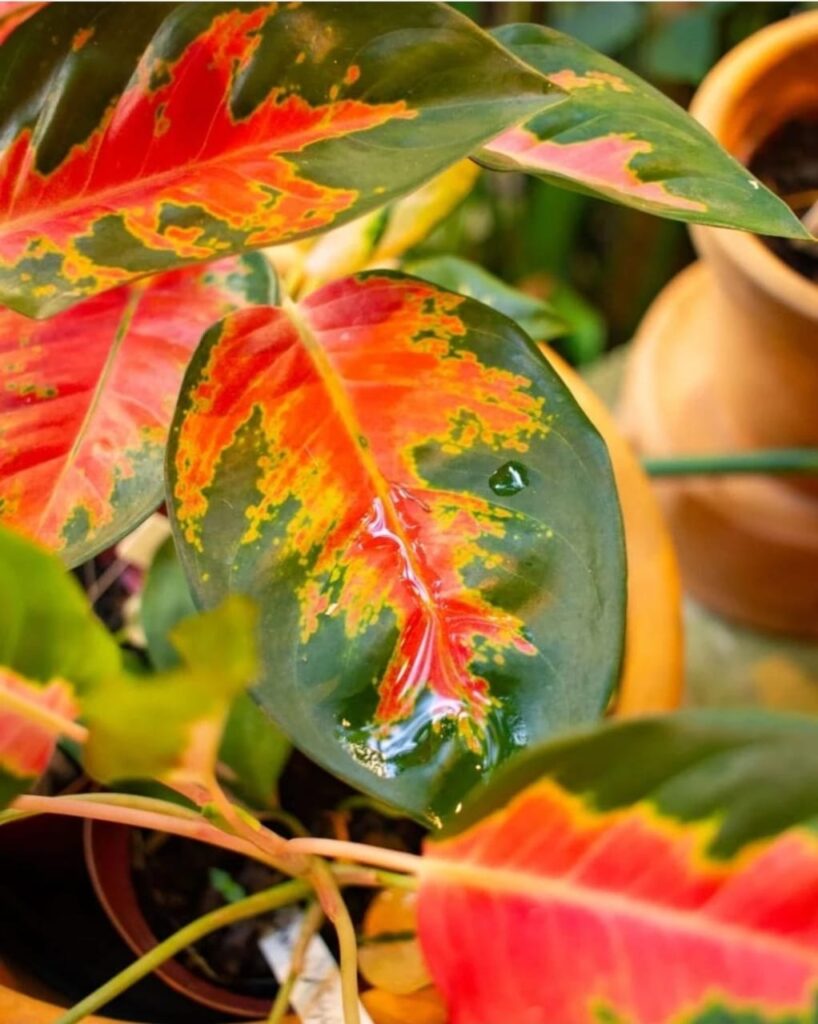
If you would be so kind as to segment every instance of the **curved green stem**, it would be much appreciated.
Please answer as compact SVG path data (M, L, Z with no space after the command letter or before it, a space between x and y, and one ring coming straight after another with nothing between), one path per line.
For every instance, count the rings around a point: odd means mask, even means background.
M761 449L753 451L699 455L681 455L670 457L651 457L643 459L642 466L648 474L655 477L726 474L818 474L818 449L810 448L783 449Z
M210 933L238 921L274 910L302 899L310 894L311 888L308 883L292 879L273 888L213 911L196 920L162 942L73 1007L57 1020L54 1024L75 1024L103 1007L128 988L151 973L169 959Z

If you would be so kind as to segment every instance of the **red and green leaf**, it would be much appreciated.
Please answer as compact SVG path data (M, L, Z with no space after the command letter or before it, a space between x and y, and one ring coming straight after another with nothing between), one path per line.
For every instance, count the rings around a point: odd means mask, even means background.
M48 765L59 737L71 731L78 712L78 706L71 687L64 680L53 680L47 684L36 684L6 668L0 667L0 808L4 807L42 775Z
M257 598L262 610L262 680L257 694L266 709L310 756L384 800L432 820L450 813L471 787L515 751L557 729L596 717L605 706L618 671L623 623L623 557L618 506L604 445L536 348L512 322L478 303L400 274L373 272L325 286L296 307L243 310L208 331L188 370L171 432L168 460L172 518L190 583L206 607L233 589Z
M0 302L28 315L46 316L139 276L292 239L335 226L414 188L503 129L530 115L560 95L543 77L520 62L468 20L443 4L247 4L243 3L107 4L57 4L36 12L9 34L0 53L4 66L27 68L26 75L6 76L0 94Z
M690 713L625 723L558 741L522 757L468 806L456 834L428 845L419 902L419 933L428 964L448 1006L450 1024L496 1024L500 1019L552 1024L814 1024L818 1000L818 727L807 718Z
M526 171L556 183L667 217L788 237L810 237L788 207L720 147L709 133L677 105L630 71L578 41L541 25L509 25L495 31L497 39L569 95L565 103L538 114L521 126L513 127L482 149L479 160L494 168Z
M66 562L76 564L117 541L161 502L165 440L185 367L205 329L216 319L251 302L275 302L275 284L261 255L226 259L206 268L174 271L139 281L86 301L46 322L33 321L10 310L0 310L0 437L0 523L15 529L60 552Z

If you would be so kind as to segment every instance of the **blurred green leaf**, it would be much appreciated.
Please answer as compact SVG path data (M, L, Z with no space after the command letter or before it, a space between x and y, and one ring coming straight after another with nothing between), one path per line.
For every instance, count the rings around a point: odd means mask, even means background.
M680 82L697 85L715 62L718 56L718 11L712 10L712 5L703 4L678 16L668 13L656 29L646 38L642 52L642 60L645 72L649 76L660 80ZM667 5L668 12L672 5Z
M234 776L230 783L233 790L252 806L262 808L269 806L274 798L278 779L290 753L291 745L276 724L269 719L248 694L242 693L235 699L226 722L218 760L228 767ZM181 621L195 614L196 609L172 539L168 538L158 551L149 570L142 599L142 622L152 663L159 669L168 670L180 664L179 654L169 638L170 631Z
M414 262L403 266L406 271L439 286L478 300L513 320L535 341L550 340L565 333L566 325L547 302L519 291L488 272L478 265L454 256L440 256Z
M620 2L573 2L553 3L549 5L547 21L553 27L576 38L602 52L611 55L615 54L635 40L643 26L648 5L627 0Z
M62 677L71 682L80 695L105 679L121 672L121 655L115 641L94 614L78 582L67 571L59 558L38 545L4 528L0 528L0 578L4 582L0 592L0 663L35 681L46 682L56 677Z
M291 744L275 723L266 715L249 694L242 694L234 701L223 735L219 758L236 776L230 783L232 789L254 808L263 809L272 805L276 802L278 780L291 752Z
M176 553L173 538L169 537L158 550L148 572L142 596L141 617L150 659L156 669L165 670L178 666L181 658L169 639L170 630L179 622L195 614L196 608Z
M605 348L607 331L605 322L600 313L577 292L567 284L559 282L549 296L551 306L566 324L566 330L554 346L568 361L577 366L591 363L601 355Z
M87 695L81 708L90 733L85 749L85 763L91 775L105 783L126 779L152 778L166 781L181 769L188 774L204 773L214 767L217 743L234 699L251 684L257 673L256 633L258 614L255 605L244 596L232 595L214 610L181 622L170 635L184 662L181 667L153 676L117 676Z

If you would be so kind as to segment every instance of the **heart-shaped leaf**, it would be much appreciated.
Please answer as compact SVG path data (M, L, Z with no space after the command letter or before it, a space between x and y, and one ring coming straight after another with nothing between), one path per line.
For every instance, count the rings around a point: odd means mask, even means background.
M533 25L508 25L496 30L495 35L503 44L569 94L569 100L549 111L542 112L520 127L513 127L483 148L479 159L493 168L523 170L555 182L666 217L787 237L811 237L788 207L718 145L711 135L682 109L630 71L582 43L552 29Z
M31 15L6 38L0 58L4 67L28 70L4 76L0 89L0 302L28 315L49 316L86 297L150 273L292 239L340 224L413 188L498 133L561 96L545 79L516 59L466 18L441 3L252 4L227 2L155 4L55 3Z
M176 271L148 278L89 300L45 322L36 322L10 310L0 310L0 370L5 384L0 393L0 523L16 529L59 551L68 564L77 564L114 543L142 520L161 500L164 447L183 372L204 330L217 318L248 303L267 303L277 300L272 273L259 253L240 258L230 258L204 268Z
M429 967L448 1005L450 1024L491 1024L511 1020L539 1024L813 1024L818 1006L818 727L811 719L750 713L716 714L699 712L618 724L555 742L520 758L466 808L454 836L428 845L418 908L420 936Z
M413 814L433 820L451 813L470 788L512 753L557 729L594 718L604 709L618 672L622 644L624 563L618 506L605 446L536 347L510 320L471 300L401 274L373 272L327 285L293 308L241 310L208 331L187 372L169 441L168 462L172 518L188 579L205 607L233 589L253 596L262 608L262 704L306 753L352 783Z

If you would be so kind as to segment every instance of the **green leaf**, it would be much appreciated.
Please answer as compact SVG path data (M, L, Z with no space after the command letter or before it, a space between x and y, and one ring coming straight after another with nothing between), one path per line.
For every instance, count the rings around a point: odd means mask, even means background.
M209 330L189 367L172 428L168 454L169 512L188 579L203 607L213 606L229 591L250 594L261 606L262 673L257 695L266 710L311 758L385 802L432 821L452 813L470 788L518 750L546 735L602 714L618 675L624 623L624 560L618 504L605 445L539 351L512 321L477 302L405 275L376 271L329 284L295 306L240 311Z
M55 678L63 678L71 682L81 696L120 671L121 662L119 649L111 636L95 616L76 580L66 572L61 560L34 543L0 527L0 579L4 580L0 593L0 664L8 667L29 679L45 683Z
M812 719L751 713L689 713L622 722L560 739L519 758L468 804L446 838L427 844L418 903L419 934L426 960L453 1020L482 1024L505 1020L568 1024L813 1024L818 1010L818 724Z
M277 784L291 752L290 742L271 718L263 711L249 694L241 694L235 699L226 723L218 760L228 767L232 776L229 780L230 787L252 806L261 809L266 809L276 802Z
M276 785L291 750L289 742L275 723L258 706L248 694L242 693L235 698L226 722L219 752L219 759L230 771L230 787L251 805L261 809L270 806L276 792ZM141 615L151 660L156 668L164 670L175 668L180 663L180 657L170 638L171 631L180 622L196 614L196 608L172 538L168 539L158 550L148 573L142 596Z
M535 341L546 341L565 334L567 325L556 313L548 303L518 290L486 271L478 265L455 256L439 256L412 262L405 265L405 271L449 290L475 299L514 321Z
M718 145L709 133L683 110L631 72L583 44L549 28L532 25L510 25L496 30L494 34L503 44L569 94L569 100L500 135L480 151L480 161L497 170L523 170L559 184L666 217L784 237L807 238L811 237L788 207Z
M140 276L294 239L335 227L412 190L501 131L561 98L552 86L461 15L441 3L307 3L274 5L194 2L160 4L54 3L36 12L7 36L0 51L2 66L27 71L3 76L0 92L0 302L25 315L44 317Z
M180 662L180 657L170 638L170 633L178 623L196 614L196 606L176 552L175 544L171 536L158 549L148 572L141 598L141 619L151 663L157 670L165 670L176 667Z
M170 636L183 661L182 666L154 676L119 676L87 695L82 702L83 717L90 732L85 748L85 764L91 776L108 783L121 780L148 779L167 781L182 772L186 777L203 776L214 769L218 744L233 700L247 688L257 676L257 612L253 602L233 594L212 611L179 623Z

